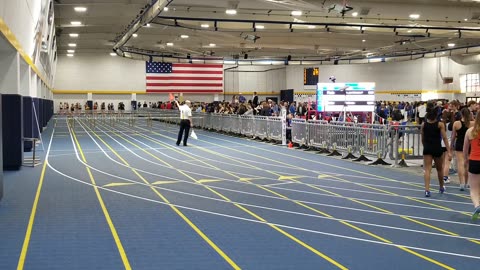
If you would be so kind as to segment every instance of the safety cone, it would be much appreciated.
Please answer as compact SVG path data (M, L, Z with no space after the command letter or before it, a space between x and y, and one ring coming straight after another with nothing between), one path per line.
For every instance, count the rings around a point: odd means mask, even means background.
M293 148L293 143L290 141L288 144L288 148Z

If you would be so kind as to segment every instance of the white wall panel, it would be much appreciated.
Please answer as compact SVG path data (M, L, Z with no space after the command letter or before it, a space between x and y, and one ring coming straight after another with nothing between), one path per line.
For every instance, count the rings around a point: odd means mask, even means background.
M74 57L60 57L57 66L57 71L54 88L64 90L113 90L118 91L122 90L129 91L138 91L145 90L146 83L145 80L145 62L132 60L120 57L114 57L107 55L93 55L85 56L77 55Z
M0 94L18 94L19 88L19 64L18 53L14 52L4 52L0 52Z
M337 82L352 81L375 82L378 90L416 90L459 90L459 74L480 73L480 65L462 66L446 58L442 58L441 62L443 76L454 76L454 84L444 85L438 70L439 59L422 59L414 61L378 63L353 65L319 65L320 71L320 82L329 82L328 78L333 75L337 78ZM56 90L118 90L136 91L145 89L144 62L105 55L83 55L79 54L72 58L60 57L55 85ZM303 72L304 66L239 66L234 69L226 70L224 79L225 91L231 93L243 93L256 91L260 94L267 94L284 89L293 89L297 91L315 91L315 87L303 87ZM168 101L168 95L138 95L136 100L149 102L158 101ZM186 99L202 101L213 101L213 95L201 95L185 94ZM390 95L377 96L377 100L401 100L401 97L394 97ZM440 94L439 97L453 98L453 94ZM224 100L224 95L220 94L219 99Z
M23 96L28 96L30 93L30 68L25 62L21 61L20 62L20 77L20 87L18 93Z
M30 90L28 95L32 97L37 97L37 90L38 92L37 85L37 80L40 80L36 75L34 71L30 68L29 67L30 79Z

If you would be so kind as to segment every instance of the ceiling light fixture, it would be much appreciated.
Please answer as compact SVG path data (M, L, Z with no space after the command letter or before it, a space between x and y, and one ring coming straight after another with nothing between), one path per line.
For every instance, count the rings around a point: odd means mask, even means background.
M201 24L201 27L204 28L209 28L209 24Z
M168 46L174 46L174 43L169 42L165 44Z
M169 11L169 8L167 7L165 7L164 6L163 11Z
M266 27L262 25L256 25L255 28L258 29L263 29Z
M361 41L364 43L367 41L364 39Z
M71 21L71 25L73 25L77 26L82 25L82 22L78 21Z
M215 47L217 45L213 43L210 43L209 46L211 47Z
M137 35L139 34L135 33L131 35L135 38L139 36Z
M465 18L464 21L468 21L468 18Z
M309 29L313 29L317 27L314 25L309 25L307 26Z
M411 30L406 31L409 33L410 33L413 31Z
M110 56L117 56L117 54L113 52L112 53L111 51Z
M237 10L233 9L227 9L226 12L226 14L230 15L234 15L237 14Z
M420 15L418 14L411 14L408 16L412 19L419 19L420 17Z
M296 10L294 11L292 11L291 14L293 16L301 16L303 14L302 11Z
M70 33L69 35L70 37L74 37L75 38L79 36L79 34L77 33Z
M67 54L68 53L72 54L75 53L75 50L67 50Z
M87 8L85 7L74 7L74 10L77 12L86 12L87 10Z
M151 27L151 25L152 24L148 23L144 26L149 27Z
M454 43L448 43L448 47L455 47L456 44Z
M69 43L68 46L71 47L75 47L78 45L74 43Z
M67 54L68 57L73 57L75 55L73 54Z
M353 12L352 15L353 17L357 17L358 16L358 12Z
M183 39L189 38L189 36L187 35L181 35L180 37Z

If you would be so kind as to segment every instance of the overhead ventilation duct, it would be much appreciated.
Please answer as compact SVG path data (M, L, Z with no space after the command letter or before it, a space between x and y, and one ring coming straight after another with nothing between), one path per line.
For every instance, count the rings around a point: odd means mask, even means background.
M122 47L130 38L136 32L147 23L157 17L160 13L172 0L157 0L143 13L123 35L117 41L113 47L113 50L116 51Z

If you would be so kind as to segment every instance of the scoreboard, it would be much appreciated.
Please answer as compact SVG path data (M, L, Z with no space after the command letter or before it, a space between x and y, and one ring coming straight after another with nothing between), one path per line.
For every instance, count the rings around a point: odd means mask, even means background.
M317 110L327 112L340 112L345 110L353 112L369 112L374 111L375 99L375 83L369 82L360 82L358 83L318 83L317 88Z
M317 67L313 68L304 68L304 85L317 85L319 81L319 68Z

